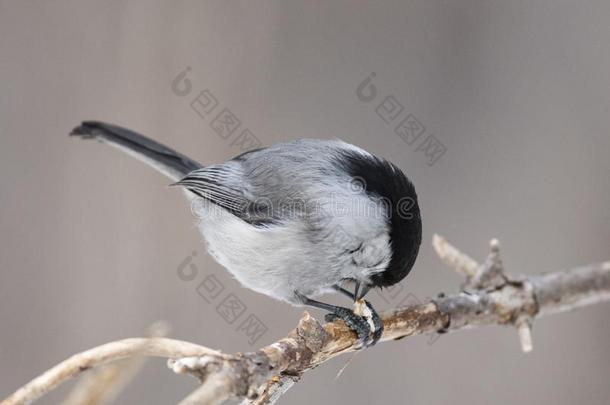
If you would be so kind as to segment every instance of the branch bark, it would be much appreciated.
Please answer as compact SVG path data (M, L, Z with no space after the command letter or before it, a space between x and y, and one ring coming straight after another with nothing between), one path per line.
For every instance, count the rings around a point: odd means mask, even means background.
M255 352L230 355L189 343L165 339L128 339L107 344L76 355L61 363L21 388L4 401L1 405L24 404L29 403L54 388L62 382L90 367L134 355L160 356L169 358L168 365L175 373L194 375L202 382L200 387L183 400L181 404L217 404L229 399L244 398L243 404L272 404L297 381L303 373L338 355L356 350L357 336L341 320L323 325L305 312L297 327L284 338ZM435 236L433 244L442 261L467 278L462 291L452 295L442 295L423 304L390 310L382 314L385 330L380 342L384 342L430 332L442 332L487 325L512 325L516 327L523 351L532 350L531 326L535 318L610 300L610 261L539 276L517 277L506 274L500 256L500 246L496 239L491 241L489 254L483 264L479 264L440 237Z

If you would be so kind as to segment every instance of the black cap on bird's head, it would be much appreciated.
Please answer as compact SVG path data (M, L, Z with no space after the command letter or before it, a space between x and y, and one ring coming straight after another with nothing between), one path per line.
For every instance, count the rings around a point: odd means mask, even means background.
M422 237L422 225L420 211L414 186L402 171L389 161L370 155L366 155L355 152L347 152L342 156L341 164L352 177L361 181L364 191L384 201L387 207L387 213L390 243L392 254L391 260L385 270L374 274L370 278L372 283L369 287L384 287L394 285L406 277L411 270L417 258Z

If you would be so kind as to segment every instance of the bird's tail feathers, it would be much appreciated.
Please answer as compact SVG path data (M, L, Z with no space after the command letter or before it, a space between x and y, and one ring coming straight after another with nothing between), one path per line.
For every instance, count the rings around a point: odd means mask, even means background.
M183 155L176 151L153 140L128 129L114 125L96 121L85 121L80 125L73 129L70 135L79 137L85 139L96 139L102 142L118 148L125 152L146 163L173 180L179 180L192 171L203 167L201 164Z

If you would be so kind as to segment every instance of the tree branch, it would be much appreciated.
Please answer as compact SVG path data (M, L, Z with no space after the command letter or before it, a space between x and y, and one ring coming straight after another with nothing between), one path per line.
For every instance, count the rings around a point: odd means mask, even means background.
M135 356L147 356L173 358L188 356L211 355L223 357L221 353L192 343L164 338L129 338L105 344L75 355L60 363L34 379L4 400L0 405L27 404L32 402L71 378L93 367Z
M394 309L381 314L385 327L381 342L432 332L443 332L485 325L515 325L524 352L531 351L533 347L531 331L531 326L535 317L561 312L604 301L610 300L610 262L606 262L540 276L516 277L506 274L500 256L500 246L497 240L491 240L489 256L481 265L435 234L433 244L443 262L466 278L463 291L457 294L440 296L420 305ZM306 312L297 327L285 338L253 353L239 354L223 359L210 356L172 360L167 363L174 372L194 375L203 382L198 392L206 392L207 378L214 369L223 369L224 389L222 398L212 399L200 404L215 404L223 402L227 394L232 398L246 398L242 404L272 404L305 372L338 355L355 350L357 343L356 335L341 321L321 325Z
M74 386L66 398L61 405L99 405L110 404L119 394L134 378L142 368L147 358L142 356L133 356L110 363L96 368L84 374ZM165 337L169 331L169 326L163 322L156 322L147 329L147 336L153 338Z
M322 325L305 311L297 327L284 338L255 352L230 355L185 342L168 339L128 339L101 346L71 357L18 390L1 404L23 404L31 402L69 378L90 367L134 355L160 356L170 358L168 365L175 373L194 375L202 382L201 386L181 402L181 404L219 404L227 399L244 398L243 404L272 404L297 381L303 373L338 355L355 350L358 342L355 333L348 328L342 320ZM500 246L497 240L491 240L489 257L480 265L441 238L435 235L433 244L442 261L467 278L462 291L452 295L441 295L420 305L394 309L383 313L384 333L380 341L383 342L430 332L443 332L485 325L512 325L516 327L523 351L532 350L531 325L535 318L605 301L610 300L610 261L540 276L516 277L506 274L500 256Z

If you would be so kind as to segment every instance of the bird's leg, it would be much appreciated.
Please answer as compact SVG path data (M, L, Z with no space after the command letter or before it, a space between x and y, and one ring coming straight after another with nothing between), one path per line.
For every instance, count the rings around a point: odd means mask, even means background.
M381 318L369 301L363 300L366 309L364 309L363 317L368 321L372 323L371 331L372 329L372 339L370 345L375 345L381 337L384 329L383 324ZM356 282L354 294L348 290L344 288L339 285L334 285L333 287L335 290L351 299L355 302L357 301L359 287L359 283Z
M338 292L342 294L355 301L356 301L355 295L348 290L338 285L334 285L333 288Z
M301 302L305 305L329 311L331 313L325 314L325 319L327 322L331 322L337 319L342 319L351 330L356 331L361 347L367 347L371 345L371 324L361 316L355 314L353 310L346 308L313 300L299 294L298 295Z

